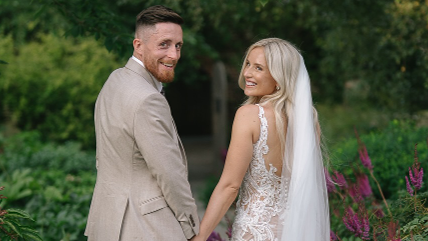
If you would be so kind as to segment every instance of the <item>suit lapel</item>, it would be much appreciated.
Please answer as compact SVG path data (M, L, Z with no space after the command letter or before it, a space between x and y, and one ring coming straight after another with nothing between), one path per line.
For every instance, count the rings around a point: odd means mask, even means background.
M141 76L151 85L156 89L157 89L157 87L155 83L155 81L157 81L146 69L131 58L130 58L125 66L125 68L126 68L137 74Z
M151 85L156 89L157 89L155 82L156 81L157 81L147 70L131 58L130 58L125 66L125 68L126 68L137 74L141 76ZM186 156L184 147L178 133L175 122L174 121L172 117L172 121L175 133L176 134L180 150L183 162L186 167L186 173L187 171L187 158Z

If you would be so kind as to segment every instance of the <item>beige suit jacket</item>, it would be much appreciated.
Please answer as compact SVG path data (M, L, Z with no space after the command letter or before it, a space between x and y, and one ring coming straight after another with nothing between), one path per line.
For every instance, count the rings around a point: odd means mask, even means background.
M188 180L187 161L170 112L170 108L166 100L155 87L156 79L134 60L130 59L124 68L117 69L113 72L105 83L97 99L95 107L96 153L97 178L87 223L85 234L90 241L126 241L130 240L149 241L177 241L189 239L199 232L199 220Z

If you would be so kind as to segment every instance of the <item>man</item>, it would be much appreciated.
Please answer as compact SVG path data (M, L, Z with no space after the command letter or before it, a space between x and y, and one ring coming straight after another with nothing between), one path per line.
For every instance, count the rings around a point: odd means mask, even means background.
M114 71L107 80L98 96L95 107L96 153L97 178L85 233L89 241L135 241L175 241L188 240L199 232L199 221L195 204L187 177L187 162L182 144L179 138L165 97L161 94L162 86L160 82L167 83L173 81L175 67L180 57L180 53L183 43L181 26L183 19L171 9L161 6L153 6L141 12L137 17L135 38L133 42L134 51L132 56L124 67Z

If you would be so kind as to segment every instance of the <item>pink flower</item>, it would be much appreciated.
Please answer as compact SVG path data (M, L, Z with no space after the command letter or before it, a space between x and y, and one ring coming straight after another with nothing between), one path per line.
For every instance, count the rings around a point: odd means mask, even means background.
M222 239L219 233L218 233L214 231L213 231L208 238L207 241L226 241Z
M348 187L348 185L345 178L344 179L344 175L336 171L334 171L334 175L332 177L333 181L336 182L338 186L342 189L347 189Z
M327 189L328 193L332 193L332 192L336 191L336 188L328 171L327 168L324 168L324 172L326 181Z
M360 214L361 215L356 214L349 206L345 211L345 215L342 219L344 223L348 230L352 232L355 236L360 238L364 240L369 240L369 231L370 229L368 217L366 210L361 205L359 210Z
M357 185L358 184L351 184L351 185L348 190L348 192L350 196L354 201L358 203L359 202L363 200L363 199L360 193L359 188Z
M360 159L363 165L364 166L370 170L371 170L372 172L373 168L370 157L369 157L366 146L364 144L359 137L358 133L355 127L354 130L358 142L359 148L359 153Z
M227 222L227 228L228 226L226 233L227 236L230 240L232 237L232 228L233 224L227 215L226 214L225 218Z
M359 190L363 198L368 197L372 194L372 190L369 181L368 176L364 174L362 174L357 176L357 182Z
M418 165L412 165L413 173L412 175L412 171L409 166L409 174L412 185L414 186L416 190L419 190L422 186L423 179L422 181L423 175L423 168L419 168L421 167Z
M337 241L338 240L336 235L331 229L330 231L330 241Z
M360 159L364 167L368 168L370 170L374 169L373 168L370 157L369 157L366 146L364 144L363 146L359 151Z
M412 195L413 197L413 192L414 192L410 185L409 181L407 176L405 176L406 182L406 186L407 190L411 197Z
M412 197L414 192L414 191L419 190L422 186L423 180L423 168L420 167L420 163L418 162L417 151L417 145L416 143L414 153L415 151L414 162L411 168L409 166L409 171L410 183L407 176L405 177L406 179L406 186L407 190ZM411 184L414 188L414 190L411 188Z

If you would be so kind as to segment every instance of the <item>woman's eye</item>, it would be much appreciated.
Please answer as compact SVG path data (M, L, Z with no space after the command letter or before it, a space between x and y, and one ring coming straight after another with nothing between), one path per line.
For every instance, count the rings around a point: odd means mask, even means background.
M262 68L258 66L255 68L260 71L262 71Z

